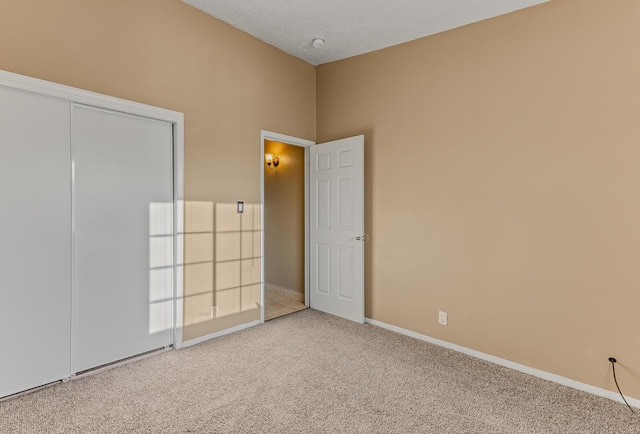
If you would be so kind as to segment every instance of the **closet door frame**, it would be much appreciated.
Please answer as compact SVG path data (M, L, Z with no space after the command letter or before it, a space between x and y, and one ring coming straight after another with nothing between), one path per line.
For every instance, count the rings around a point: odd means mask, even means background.
M154 119L171 123L173 127L173 182L174 226L173 230L174 246L173 274L174 278L173 321L173 347L177 349L182 348L183 342L182 334L183 316L183 267L184 249L183 244L184 222L183 216L184 192L184 117L183 113L92 92L22 75L0 70L0 86L26 91L55 98L66 101Z

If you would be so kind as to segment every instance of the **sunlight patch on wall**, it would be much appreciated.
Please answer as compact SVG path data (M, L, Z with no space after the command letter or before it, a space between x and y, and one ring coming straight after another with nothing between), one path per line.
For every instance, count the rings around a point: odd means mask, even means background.
M206 201L185 201L184 206L184 320L186 326L210 320L213 303L213 203Z
M261 239L262 235L260 221L262 207L258 204L244 204L244 213L238 213L236 203L218 203L215 210L216 224L216 289L215 294L217 310L217 315L221 317L259 308L260 304L261 262Z
M149 334L156 333L171 329L173 324L173 203L150 203L149 208L149 327Z
M184 325L188 326L255 309L260 308L261 268L261 206L257 204L245 204L243 213L237 213L237 203L216 203L205 201L186 201L184 205L184 282Z

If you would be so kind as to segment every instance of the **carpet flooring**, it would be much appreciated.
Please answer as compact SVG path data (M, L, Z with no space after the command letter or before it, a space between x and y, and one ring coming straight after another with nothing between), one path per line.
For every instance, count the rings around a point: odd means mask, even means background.
M166 353L0 403L0 433L398 433L640 433L640 420L622 404L552 383L370 325L360 325L312 310L306 310L185 349Z

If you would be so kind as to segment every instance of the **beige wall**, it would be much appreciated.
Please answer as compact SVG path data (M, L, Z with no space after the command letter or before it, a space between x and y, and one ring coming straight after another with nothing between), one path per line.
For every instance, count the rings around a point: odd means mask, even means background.
M199 203L195 210L201 211L219 203L259 202L260 129L264 129L310 139L315 137L315 68L177 0L145 0L125 1L103 0L2 0L0 7L0 69L170 109L185 112L185 195L187 200ZM190 339L258 318L258 310L254 309L244 313L196 323L185 328L184 339ZM188 257L213 261L212 233L190 238L186 246ZM192 275L197 282L187 282L186 292L188 297L212 291L215 278L212 265ZM186 319L194 318L194 311L207 307L186 299Z
M317 77L318 142L366 133L366 226L371 238L366 251L366 316L599 387L615 391L608 356L618 357L619 380L625 393L640 399L640 191L640 3L636 0L559 0L384 50L320 66ZM449 327L437 325L438 310L449 312Z
M304 262L305 258L304 245L305 228L304 201L305 174L304 169L304 148L296 146L265 140L265 153L269 153L279 156L280 164L276 170L269 170L265 162L264 167L265 249L265 282L298 292L304 293Z
M318 67L318 142L366 133L366 225L372 241L367 245L366 316L600 387L614 389L607 357L617 356L623 391L640 399L640 348L637 344L640 297L640 196L636 191L640 181L640 121L640 59L638 55L640 4L637 0L559 0L392 48ZM259 201L259 129L315 139L316 69L176 0L58 0L2 0L0 18L0 69L185 112L186 197L202 215L213 215L215 205ZM256 309L239 314L196 323L185 329L186 340L257 318ZM199 277L198 291L214 287L213 266ZM437 310L449 312L450 326L437 326ZM203 254L214 261L211 241Z

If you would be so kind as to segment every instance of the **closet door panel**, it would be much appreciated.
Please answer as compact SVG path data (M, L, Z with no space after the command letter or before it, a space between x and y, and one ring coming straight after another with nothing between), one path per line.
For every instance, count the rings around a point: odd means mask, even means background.
M2 333L2 349L0 353L0 397L5 396L70 376L70 297L71 275L71 177L70 150L70 106L68 102L7 88L0 87L0 196L2 200L2 211L0 215L0 329Z
M74 104L72 112L72 148L74 164L74 200L72 369L74 373L172 344L172 259L173 255L172 188L172 126L168 123Z

